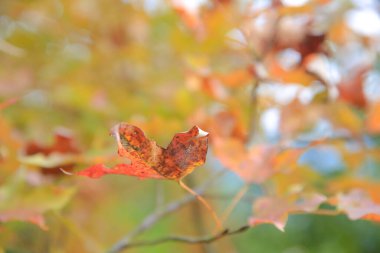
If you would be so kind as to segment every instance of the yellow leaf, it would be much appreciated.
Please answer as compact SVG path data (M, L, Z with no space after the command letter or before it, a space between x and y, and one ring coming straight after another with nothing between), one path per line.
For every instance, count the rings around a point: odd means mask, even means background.
M285 6L280 8L279 11L280 15L293 15L300 14L309 13L313 11L313 6L309 4L310 5L294 6Z
M346 104L336 104L334 107L333 105L329 108L331 108L330 112L330 116L335 125L339 127L344 128L354 133L358 133L361 131L362 127L362 121L356 113Z

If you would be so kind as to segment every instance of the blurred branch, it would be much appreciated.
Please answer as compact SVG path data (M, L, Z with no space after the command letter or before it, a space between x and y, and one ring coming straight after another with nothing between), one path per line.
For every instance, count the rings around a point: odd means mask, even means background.
M205 225L205 221L203 216L202 213L200 202L196 201L191 206L191 210L192 218L194 221L194 226L196 233L200 235L206 233ZM212 245L203 244L202 247L202 252L205 253L213 253L214 251L210 246ZM187 180L191 187L195 185L194 181L194 177L188 177L188 179Z
M273 24L273 26L271 30L272 33L270 37L269 41L267 41L264 48L260 58L256 60L262 61L271 51L277 42L279 29L279 25L281 21L282 16L277 16Z
M249 130L248 134L247 143L245 143L249 146L254 140L256 136L258 125L258 119L259 115L258 108L258 97L257 90L259 85L259 81L258 80L254 80L252 86L252 88L250 100L251 104L250 108L251 112L250 113Z
M119 252L125 248L129 245L131 240L135 237L151 227L163 217L168 214L172 213L184 205L194 200L195 196L189 194L179 200L172 202L168 204L162 209L157 210L146 217L140 225L129 233L123 238L112 246L110 252L114 253ZM203 192L203 190L198 190L199 193Z
M265 81L266 77L262 76L256 68L257 77L253 80L252 89L250 96L251 102L251 110L249 130L248 138L246 143L249 147L256 137L259 124L259 117L260 117L258 109L258 96L257 91L260 84ZM255 53L253 59L254 57L254 62L260 63L261 67L264 67L263 63L264 59L270 52L275 45L277 41L278 34L279 24L281 20L281 16L277 16L273 24L273 28L271 29L272 33L268 42L266 43L262 53L259 55Z
M236 195L228 194L218 194L212 193L214 194L205 194L203 195L205 198L218 200L225 201L229 201ZM250 204L252 204L252 203L257 196L247 196L247 194L241 198L241 201L246 202Z
M133 230L112 246L108 252L113 253L120 252L131 245L131 240L151 227L162 218L167 215L179 209L179 208L192 201L196 198L193 194L189 194L180 199L169 203L161 209L156 210L145 218L140 225ZM222 170L224 171L219 171L210 177L210 180L204 183L195 190L198 194L202 194L213 182L216 179L226 171Z
M346 142L355 141L359 143L363 143L363 137L365 134L364 132L359 134L354 135L349 133L337 133L331 134L328 136L303 136L292 139L284 139L279 145L280 149L303 148L307 148L319 145L325 144L329 144L333 142L339 142L337 141Z
M298 211L294 211L290 212L290 214L303 215L313 214L316 215L330 216L334 216L342 214L344 214L344 212L340 210L335 210L323 209L319 209L311 212Z
M89 235L85 229L71 219L70 219L64 215L57 211L53 211L52 213L57 220L66 228L69 233L69 234L74 235L81 241L85 248L89 252L95 253L100 252L98 253L103 252L103 248L99 243L99 242ZM63 239L62 236L58 236L60 237L56 240L61 243Z
M216 212L215 211L205 199L195 191L193 190L185 184L184 184L182 180L177 181L182 188L190 193L195 196L198 201L203 204L204 207L209 211L215 222L216 228L217 230L221 230L223 227L221 222Z
M239 191L233 198L230 204L223 213L221 218L222 224L226 221L237 205L242 199L249 189L249 184L244 184L242 188Z
M220 239L224 237L244 232L250 228L250 225L246 225L234 230L229 230L227 229L213 236L207 237L202 237L198 238L181 236L170 236L163 238L147 241L142 241L138 242L130 243L122 248L117 252L131 248L136 247L152 246L160 244L169 242L173 242L191 244L208 244ZM325 215L336 215L340 213L335 210L318 210L314 212L314 214ZM295 212L292 214L305 214L302 212Z
M125 250L134 247L152 246L168 242L174 242L190 244L208 244L227 236L244 232L250 228L250 226L246 225L243 226L235 230L229 230L227 229L213 236L196 238L192 237L176 236L171 236L159 239L148 241L142 241L128 244L128 245L119 250Z

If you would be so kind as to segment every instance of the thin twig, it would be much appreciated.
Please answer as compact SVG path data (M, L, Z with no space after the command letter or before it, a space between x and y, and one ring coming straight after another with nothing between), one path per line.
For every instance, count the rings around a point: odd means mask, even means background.
M221 230L222 228L222 224L219 218L214 210L208 203L205 199L189 187L180 180L178 181L179 185L184 189L196 197L204 206L210 213L212 216L216 224L217 228L217 230Z
M257 80L253 80L252 89L250 96L251 103L250 110L250 119L248 129L249 127L249 131L246 145L249 146L256 140L254 140L257 135L258 125L258 119L259 115L258 108L258 97L257 90L259 85L259 81Z
M295 211L289 212L289 214L304 215L312 214L315 215L332 216L334 216L339 215L345 213L340 210L335 210L323 209L319 209L310 212L306 212L301 210L302 211Z
M228 201L232 199L237 195L227 194L219 194L213 193L215 194L203 194L204 197L208 199L212 199L224 201ZM258 197L251 195L247 196L247 193L246 195L242 197L241 202L252 204L252 202Z
M262 62L264 58L268 55L276 44L278 39L279 27L282 17L278 15L277 17L276 15L274 22L273 21L273 26L271 29L272 33L268 41L266 41L265 45L262 51L261 57L258 59L257 60Z
M206 234L205 224L205 220L203 216L201 203L197 201L191 205L191 215L194 222L193 224L197 235L201 235ZM210 244L203 244L202 243L200 252L203 253L215 253L213 249ZM195 185L195 181L194 177L188 177L187 180L188 184L193 187Z
M133 230L120 240L113 245L109 251L110 253L114 253L119 252L129 245L131 240L138 235L142 233L151 227L163 217L168 214L173 212L177 210L184 205L194 200L196 198L189 194L184 197L180 200L174 201L168 204L162 209L156 211L147 216L140 225Z
M124 247L123 250L135 247L151 246L169 242L173 242L191 244L208 244L227 236L244 232L250 228L250 226L246 225L234 230L229 230L227 229L213 236L207 237L202 237L198 238L181 236L170 236L163 238L147 241L143 241L131 243Z
M194 195L189 194L178 200L171 202L166 205L161 209L156 210L149 215L141 222L139 226L134 229L121 239L112 246L108 252L111 253L116 253L121 251L129 245L132 239L133 239L140 234L147 230L151 227L162 218L167 215L177 210L181 207L195 199ZM194 191L201 195L214 181L217 178L226 171L219 171L210 177L210 180L209 180L200 186Z
M227 220L230 215L237 205L247 192L249 188L249 186L248 184L244 184L243 186L235 196L228 207L226 209L223 213L221 217L221 220L222 224Z

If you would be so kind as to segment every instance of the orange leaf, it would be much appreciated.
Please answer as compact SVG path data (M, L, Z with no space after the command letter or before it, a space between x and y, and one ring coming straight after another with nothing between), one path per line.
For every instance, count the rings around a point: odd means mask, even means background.
M231 87L239 87L247 84L251 82L252 82L253 79L255 75L255 71L253 67L251 66L246 67L248 68L234 70L228 73L218 73L214 74L214 77L219 80L223 84L226 86Z
M369 214L368 214L362 217L362 219L368 220L376 222L380 222L380 214L377 214L371 213Z
M366 128L369 133L374 134L380 134L380 102L376 102L378 103L373 104L369 110L366 122Z
M249 223L252 226L254 226L265 223L269 223L275 225L280 231L284 231L288 216L288 212L290 208L290 204L285 201L285 200L278 198L262 197L255 201L253 206L254 216L250 218Z
M128 158L132 164L118 164L112 168L108 168L100 163L77 173L77 175L85 176L93 178L98 178L108 174L120 174L134 176L141 178L147 178L164 179L179 180L194 170L198 166L205 163L208 145L208 133L195 126L187 132L175 134L171 142L166 149L161 147L154 141L148 139L140 128L126 123L121 123L112 128L111 132L118 144L118 152L120 156Z
M187 27L193 31L197 31L199 29L203 29L203 25L200 18L199 17L196 13L192 13L187 10L182 6L180 6L176 5L178 6L173 6L173 8L182 20Z
M290 165L295 163L303 150L282 150L270 145L257 145L247 149L240 140L236 138L213 138L212 140L214 153L219 159L223 165L238 175L243 180L248 183L263 183L275 174L284 169L287 169Z
M307 72L307 71L302 65L296 67L289 70L284 69L276 60L273 60L270 64L268 68L269 71L271 76L275 79L285 83L298 83L303 85L306 86L310 85L312 82L316 80L315 76Z
M241 141L235 138L213 138L213 150L216 156L218 157L222 164L235 173L243 180L249 183L263 183L275 173L273 166L273 158L277 151L273 147L262 145L260 145L247 149Z
M279 10L280 15L284 16L285 15L296 15L300 14L309 13L313 11L313 6L311 5L305 5L301 6L282 6Z
M306 108L299 100L295 100L290 103L282 107L281 111L280 124L280 129L283 134L290 137L298 135L301 132L306 131L314 126L323 115L323 106L316 104L309 104Z
M372 200L380 203L380 185L378 182L370 180L356 178L350 177L346 177L339 180L332 181L328 187L330 193L342 192L346 192L351 190L352 189L359 188L363 190L367 193L368 193Z
M350 35L350 31L344 19L337 19L333 24L332 23L328 32L328 39L338 45L344 45L348 39Z
M2 182L6 182L8 175L11 175L19 166L18 155L18 151L20 147L20 142L19 138L12 133L12 128L4 118L0 116L0 158L1 170L0 185ZM9 152L2 152L6 150Z

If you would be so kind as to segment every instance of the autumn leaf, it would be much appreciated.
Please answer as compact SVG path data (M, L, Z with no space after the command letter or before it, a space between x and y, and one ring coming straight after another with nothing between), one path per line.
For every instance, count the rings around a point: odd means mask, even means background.
M112 168L108 168L104 165L100 164L95 165L77 173L77 175L85 176L93 178L98 178L107 174L120 174L134 176L141 178L149 178L162 179L179 180L194 170L198 166L205 163L208 145L208 133L195 126L187 132L179 133L175 134L167 148L161 147L154 141L148 139L140 128L126 123L120 123L112 128L111 133L115 138L117 142L119 156L127 158L131 161L131 164L118 164Z
M369 66L362 66L357 69L351 72L343 79L341 83L337 86L340 93L340 99L348 103L357 107L361 108L366 107L367 103L364 92L364 80L369 69Z
M295 7L291 6L283 6L279 9L279 13L284 16L288 15L292 16L293 15L299 14L303 14L312 12L313 8L313 6L309 5L302 5L304 6L299 6Z
M52 175L61 175L60 167L69 172L75 164L75 155L79 154L80 150L77 145L73 138L72 134L66 129L61 128L56 130L53 144L49 145L43 145L37 142L32 141L26 144L23 151L23 154L20 159L20 162L26 165L40 168L41 174Z
M323 33L313 33L310 28L310 23L306 23L300 26L298 30L299 32L298 36L292 37L289 38L289 33L293 29L287 23L291 22L284 22L283 26L280 31L279 40L276 46L276 50L280 51L280 50L292 48L293 49L300 53L301 57L301 62L299 63L304 63L304 61L309 55L314 54L319 52L323 52L323 43L325 40L326 35Z
M295 194L294 196L280 197L262 197L256 200L253 205L253 216L250 218L249 223L252 227L260 224L267 223L273 224L277 228L283 232L289 215L289 214L294 213L311 213L317 210L320 204L322 204L326 199L326 197L320 194L316 193L303 193L299 194Z
M252 227L260 224L269 223L273 224L277 228L281 231L285 231L284 230L287 220L288 215L287 213L291 206L285 201L281 199L267 197L263 197L256 200L253 206L254 216L250 218L249 223Z
M208 133L195 126L187 132L179 133L175 134L167 148L161 147L154 141L148 139L140 128L126 123L119 123L111 129L111 133L115 138L117 142L119 156L127 158L131 161L131 164L118 164L112 168L108 168L102 164L95 165L77 173L77 175L86 176L92 178L99 178L107 174L117 174L133 176L141 178L166 179L178 181L179 185L184 189L196 197L208 210L212 216L218 229L222 228L221 222L216 213L203 197L199 195L188 186L182 182L182 178L189 174L197 167L205 163L208 146Z
M332 24L328 32L327 36L329 40L329 41L333 41L335 43L340 46L345 44L345 43L350 35L350 31L345 21L343 20L339 19L333 23Z
M43 215L40 213L33 211L23 209L21 210L16 210L0 211L0 223L10 222L11 221L15 221L28 222L33 224L36 225L43 230L47 230L48 228L44 219Z
M190 89L199 90L203 92L213 98L217 100L226 100L228 97L229 89L234 89L252 84L252 82L256 76L256 70L252 65L248 65L247 67L230 70L225 72L210 72L203 69L196 71L192 70L188 70L186 74L186 79L187 85Z
M363 220L367 220L375 222L380 223L380 214L378 213L371 213L364 215L362 218Z
M369 109L368 116L367 114L366 127L367 131L372 134L379 134L380 132L380 102L378 102L371 105L371 107Z
M311 104L306 107L302 105L302 103L297 100L295 100L290 103L286 105L281 108L280 127L281 132L286 136L293 137L300 133L308 130L313 127L324 114L323 106L316 104ZM303 115L303 117L296 117L293 115Z
M338 210L345 212L349 218L353 220L360 219L367 219L376 221L380 220L380 204L374 202L371 198L368 193L361 189L357 188L353 189L347 193L342 193L338 194L337 199L337 206Z
M67 130L62 128L55 130L54 142L53 144L49 146L45 146L33 141L26 144L25 151L26 155L32 155L37 153L41 153L45 155L48 155L55 152L60 153L79 153L79 149L76 144L71 133Z
M252 83L252 81L256 74L255 71L254 67L249 65L245 68L240 69L236 69L226 73L216 73L214 74L214 78L218 80L224 85L228 87L234 88L243 86L247 84Z
M210 137L211 143L214 138L235 138L242 142L246 142L248 133L246 127L243 123L243 116L241 110L235 109L237 110L229 110L227 111L223 110L216 113L212 115L208 115L204 110L200 110L195 113L192 118L191 121L201 125L202 128L212 131L212 135Z
M44 214L49 211L62 209L69 201L74 194L76 190L75 188L66 188L59 186L40 186L38 187L27 184L23 181L17 180L11 180L0 188L0 223L15 221L28 222L38 226L39 227L44 230L48 229L45 221Z
M363 128L363 122L360 118L359 116L351 106L347 104L338 102L338 103L327 112L328 116L331 120L335 127L339 129L340 128L345 129L348 131L352 132L353 134L357 134L361 132Z
M316 80L315 76L306 69L303 65L294 67L294 68L288 70L282 67L280 63L279 63L274 59L272 59L268 67L268 70L273 79L276 80L280 81L284 83L297 83L301 84L305 86L309 86L312 82Z
M184 24L192 31L198 33L202 33L204 29L202 21L197 13L191 12L184 7L178 4L173 3L173 8L174 10L181 19Z
M308 55L321 51L322 45L325 39L326 35L322 33L323 34L317 34L307 33L301 43L298 45L297 50L301 53L302 57L302 59L305 59Z
M11 98L7 100L5 100L1 102L0 103L0 111L10 106L15 103L20 99L16 97L15 98Z
M188 88L195 90L200 90L204 93L213 98L217 100L223 100L227 98L227 91L226 89L219 80L215 79L212 75L209 74L199 73L192 71L188 71L186 79L186 81Z
M6 181L8 176L9 176L15 171L16 171L19 165L18 157L17 153L21 145L19 138L13 135L13 132L11 126L6 120L6 119L0 116L0 163L1 167L0 174L0 183Z
M244 146L241 142L234 138L227 138L223 139L219 138L213 138L213 150L216 156L218 157L222 164L235 173L243 180L248 183L263 183L280 171L286 169L296 163L303 150L297 149L281 150L283 149L270 145L258 145L248 148Z
M242 226L269 223L283 230L290 215L296 213L335 215L346 213L352 218L379 221L380 189L378 170L380 159L379 137L380 129L380 109L376 87L379 69L377 16L376 5L325 0L283 1L237 1L225 0L203 1L115 1L111 4L103 1L50 1L0 1L2 38L0 42L1 57L0 84L0 253L9 251L96 252L124 243L125 248L150 245L149 237L136 237L163 218L162 213L185 225L191 225L195 211L180 213L181 198L177 200L180 185L196 197L212 212L212 208L196 193L216 202L225 228L217 233L201 233L202 227L190 227L171 236L161 235L152 242L182 239L188 243L211 241L234 234L236 222L247 221ZM212 150L210 168L232 171L227 177L210 174L192 178L191 186L200 185L193 190L183 184L188 174L206 161L208 136L196 127L171 139L176 129L188 123L210 132L209 141ZM172 180L163 187L136 180L127 186L116 180L97 182L85 178L99 178L109 174ZM334 245L320 241L330 239L323 233L305 233L312 253L322 249L333 251ZM105 126L122 115L130 120L112 129L118 152L108 153L108 134L101 134ZM70 125L80 140L81 148L76 144L77 138L60 132L56 137L50 135L50 129L62 124ZM62 215L57 212L72 196L67 188L76 185L81 189ZM377 236L369 233L356 233L357 241L373 246ZM135 201L143 198L158 200L146 204L155 207L151 214L132 210L146 205ZM325 198L322 194L335 197L334 209L317 209ZM77 177L56 180L41 174L63 175L59 169L70 173L75 169ZM44 229L49 224L51 231L34 233L36 229L17 225L12 222L32 223ZM8 187L9 181L17 175L23 176L20 187ZM252 214L241 212L245 202L254 200ZM103 234L101 246L86 238ZM214 245L216 252L228 251L225 243ZM174 227L165 223L165 231L172 235ZM233 193L241 183L245 184L233 198ZM12 97L19 97L20 101L14 107ZM208 230L210 222L205 219L204 230ZM361 223L366 229L371 230L371 224ZM241 251L250 252L248 243ZM186 195L182 199L192 201L193 197ZM165 139L169 147L159 145ZM194 233L190 238L180 233ZM373 22L373 26L364 25L365 21ZM176 246L171 251L184 251ZM345 245L342 252L355 242Z
M353 190L351 189L360 189L366 193L374 202L380 203L380 194L379 196L380 188L380 184L375 180L371 180L348 177L345 177L338 180L330 182L328 187L328 191L332 194L339 192L349 192ZM336 201L335 203L332 204L336 204Z
M235 173L243 180L250 183L262 183L272 176L275 172L272 166L272 159L276 153L275 148L264 145L260 145L247 149L241 142L236 139L231 138L229 139L213 139L213 150L216 156L218 157L222 164Z

